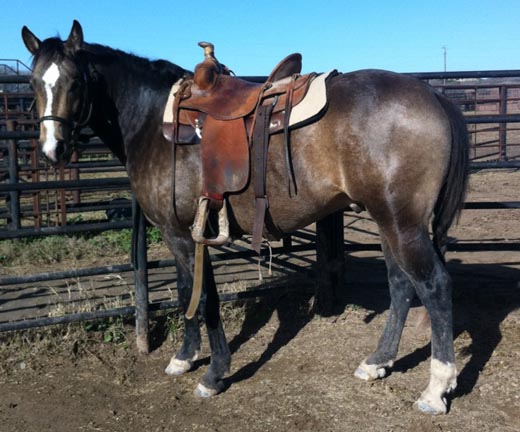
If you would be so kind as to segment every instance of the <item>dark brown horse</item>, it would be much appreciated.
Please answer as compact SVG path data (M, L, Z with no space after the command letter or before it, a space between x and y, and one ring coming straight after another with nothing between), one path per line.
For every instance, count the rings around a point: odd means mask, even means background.
M275 136L270 143L267 179L270 215L281 232L290 233L354 203L367 210L378 225L388 269L391 303L387 324L375 352L363 361L355 374L366 381L382 378L395 360L402 331L412 298L417 294L428 311L431 320L432 338L431 381L417 402L419 409L431 413L446 413L445 395L456 387L456 374L452 328L451 283L440 252L448 230L463 202L467 178L468 145L464 120L459 110L425 83L410 77L379 70L366 70L336 75L328 84L328 108L321 120L291 132L292 159L298 194L288 192L282 137ZM81 26L75 21L68 39L51 38L41 41L24 26L22 33L25 44L34 57L32 84L36 93L38 110L41 116L41 145L46 156L55 163L67 160L74 144L74 131L83 123L88 123L126 166L132 189L148 219L159 228L177 260L179 302L185 309L192 291L194 244L190 232L202 186L200 150L198 144L178 147L175 176L177 218L174 213L172 199L172 150L160 131L162 115L169 89L187 71L164 61L153 62L103 46L85 43ZM220 320L218 295L207 252L205 258L204 294L199 310L208 330L212 363L196 389L200 396L210 396L223 390L223 377L230 369L230 354ZM171 375L189 371L199 353L201 340L198 317L187 321L183 346L165 371ZM242 193L230 196L227 204L234 234L251 233L253 221L253 188L250 184ZM429 234L430 223L433 231L433 242Z

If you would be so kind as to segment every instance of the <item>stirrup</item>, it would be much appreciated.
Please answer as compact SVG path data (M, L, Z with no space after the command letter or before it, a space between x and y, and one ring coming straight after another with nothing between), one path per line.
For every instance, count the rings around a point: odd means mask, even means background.
M219 229L217 237L208 239L204 237L204 233L209 212L209 198L203 196L199 198L196 215L194 221L191 231L192 231L192 237L195 242L211 246L220 246L226 244L230 240L229 229L229 223L227 213L227 208L225 199L224 198L222 207L219 211L218 225Z

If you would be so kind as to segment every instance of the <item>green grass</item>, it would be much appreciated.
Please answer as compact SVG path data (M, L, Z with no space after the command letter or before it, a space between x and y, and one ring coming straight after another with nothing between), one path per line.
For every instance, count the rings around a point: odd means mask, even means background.
M127 335L127 331L125 328L125 322L123 317L114 317L92 322L88 322L84 324L84 329L89 333L97 333L104 343L111 343L117 345L123 345L127 346L129 342Z
M34 265L59 263L70 260L76 261L93 257L108 257L131 253L132 232L130 229L106 231L98 234L91 234L87 233L73 236L63 235L51 236L40 238L26 238L0 241L0 265L7 266L20 265L30 263ZM157 228L149 228L147 232L148 245L162 241L161 234Z

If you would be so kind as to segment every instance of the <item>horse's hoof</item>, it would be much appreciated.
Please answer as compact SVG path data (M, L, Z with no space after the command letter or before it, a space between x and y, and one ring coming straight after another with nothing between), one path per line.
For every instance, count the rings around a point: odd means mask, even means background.
M202 384L199 383L197 387L194 392L196 396L204 398L209 398L214 396L218 394L219 392L218 390L212 389L207 387Z
M370 365L365 362L363 362L356 370L354 374L357 378L367 381L372 381L378 379L384 378L386 375L386 369L383 367L378 367L375 365Z
M197 350L191 359L182 360L175 357L172 357L169 364L165 370L166 374L171 375L181 375L187 372L192 369L194 362L198 359L199 355L199 351Z
M447 406L446 399L444 398L438 400L428 399L429 400L421 398L415 404L420 411L427 414L432 415L439 415L447 413Z
M169 364L165 370L166 374L171 375L181 375L187 372L192 368L193 364L193 362L189 360L181 360L174 358L172 358Z

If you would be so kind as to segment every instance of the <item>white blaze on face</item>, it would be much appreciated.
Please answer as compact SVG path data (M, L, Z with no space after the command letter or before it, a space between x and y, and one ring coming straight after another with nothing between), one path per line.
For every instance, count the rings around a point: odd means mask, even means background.
M58 67L55 63L53 63L42 76L46 97L46 104L43 116L52 116L53 114L52 110L53 102L53 88L55 87L60 75ZM49 158L54 160L57 145L57 141L55 137L55 123L51 120L44 120L41 126L46 128L46 139L43 145L43 151Z

